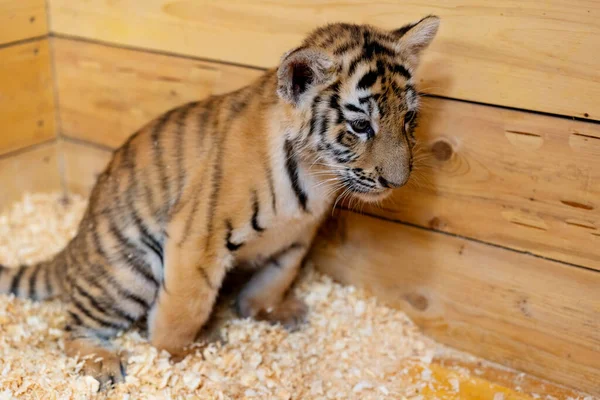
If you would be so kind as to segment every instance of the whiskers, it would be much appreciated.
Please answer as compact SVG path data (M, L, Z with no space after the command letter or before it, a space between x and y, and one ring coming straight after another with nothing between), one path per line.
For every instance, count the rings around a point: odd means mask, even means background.
M345 199L349 198L351 199L352 198L351 195L352 193L350 188L348 187L346 187L344 191L340 194L338 196L335 201L332 209L332 213L331 215L333 216L336 209L337 205L341 200L342 203Z
M413 186L419 189L432 189L434 185L431 179L433 175L433 158L431 152L423 145L417 143L413 149L413 166L409 181L405 185L409 187Z
M325 187L325 192L322 194L327 198L331 197L344 188L345 178L343 178L344 168L340 166L323 162L318 156L309 168L309 174L316 179L317 183L313 185L311 189L314 190ZM313 169L318 168L317 171Z

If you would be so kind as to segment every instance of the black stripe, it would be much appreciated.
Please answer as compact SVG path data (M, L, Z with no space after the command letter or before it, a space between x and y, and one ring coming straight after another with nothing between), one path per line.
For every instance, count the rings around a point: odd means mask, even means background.
M350 76L353 74L360 63L360 62L364 60L363 56L362 54L357 57L353 59L350 63L348 71L348 76Z
M276 196L275 192L273 179L272 172L271 168L267 165L267 162L265 162L265 165L268 182L271 199L272 211L273 209L274 214L277 214L277 209Z
M320 96L316 96L313 100L312 104L311 105L311 115L310 126L309 130L308 137L312 136L316 128L317 118L317 111L318 113L317 107L319 102L321 98Z
M186 175L184 165L184 150L185 128L186 127L185 123L191 108L197 104L195 103L189 103L180 113L176 122L178 129L175 138L175 156L177 167L177 201L182 194Z
M76 291L82 296L86 298L94 308L101 313L109 317L113 312L111 311L117 312L117 310L108 309L98 302L93 296L88 293L76 283L74 283L73 286ZM124 314L118 317L120 317L131 323L135 322L135 319L130 316Z
M43 264L39 263L33 267L34 269L29 278L29 293L28 295L30 299L36 300L38 299L37 292L37 276L39 273L42 266L42 265Z
M132 209L131 215L138 230L140 234L140 239L143 244L155 253L160 260L161 264L163 264L164 258L163 247L162 243L158 240L151 234L149 230L135 210Z
M385 44L381 43L376 40L372 40L369 32L365 31L363 34L364 38L364 44L363 50L365 58L372 59L374 55L386 55L392 57L398 56L394 49L389 48Z
M212 106L215 101L216 97L210 97L204 101L203 106L203 110L200 114L198 120L198 138L201 140L198 144L198 148L202 148L204 143L205 138L208 136L207 128L207 124L211 115Z
M339 101L340 99L339 94L335 93L330 97L330 101L329 102L330 108L337 110L339 109Z
M69 316L73 319L76 325L82 326L84 325L82 320L81 320L79 316L71 311L68 311ZM65 329L67 331L72 331L72 327L69 325L67 325Z
M334 43L337 38L337 36L330 32L328 36L321 37L321 41L316 45L319 47L324 48L328 47ZM321 31L319 31L319 33L324 33Z
M117 330L121 330L126 328L128 326L119 325L96 316L91 313L75 296L71 296L71 303L83 314L89 319L106 328L109 328ZM81 322L81 319L78 320Z
M324 90L330 94L329 101L329 105L331 109L335 110L337 115L338 123L341 123L342 117L342 113L339 106L339 100L340 98L339 93L339 89L341 84L339 80L337 80ZM316 115L316 110L313 110L313 118L316 118L317 114Z
M202 267L198 268L199 271L205 281L205 282L209 288L214 290L214 288L207 273L204 268L200 268Z
M347 42L334 49L333 52L336 55L341 55L349 51L355 47L358 46L358 42L352 41L351 42Z
M252 87L246 87L238 90L235 94L235 96L230 103L229 108L230 113L228 116L228 120L232 120L234 118L246 108L248 104L250 99L254 93L250 88Z
M258 221L259 209L259 202L258 195L256 190L253 191L252 199L252 203L253 213L251 221L252 228L256 231L258 232L262 232L266 229L262 227L261 227Z
M392 67L392 71L401 75L407 80L409 80L413 77L412 76L405 66L398 64L394 64Z
M164 259L162 246L156 241L153 236L151 236L147 231L142 233L141 241L144 245L154 252L156 256L160 259L161 264L164 264Z
M142 186L144 192L143 196L138 196L146 200L146 206L152 213L156 213L157 208L155 202L153 188L147 183L151 182L150 175L149 171L147 170L142 173L141 181L139 182Z
M10 288L10 293L16 296L20 295L19 294L19 288L21 279L27 267L23 265L22 265L14 276L11 283Z
M68 261L66 258L66 254L70 251L59 253L57 257L53 260L52 264L54 268L54 277L58 283L60 293L65 293L67 290L65 278L68 268Z
M319 136L321 139L321 141L325 141L326 140L326 136L325 136L329 128L329 119L327 115L324 115L321 120L319 135Z
M197 212L199 205L199 199L200 195L203 190L204 186L201 181L198 188L193 188L193 194L191 199L192 203L192 209L189 216L187 217L183 232L180 240L178 245L180 248L189 236L192 227L195 221L195 216ZM198 184L195 185L198 186Z
M94 221L93 226L91 234L92 232L92 239L96 250L103 259L111 263L111 259L107 256L107 254L104 249L99 235L97 231L97 225Z
M121 161L124 167L128 169L134 168L135 164L134 160L135 154L132 148L131 144L131 140L127 140L120 151L121 157ZM113 182L113 186L114 184L115 189L118 188L118 182Z
M139 305L142 309L147 310L151 305L144 299L124 288L119 284L115 277L109 274L103 276L111 286L117 291L119 296L131 301Z
M344 122L344 116L339 104L340 98L338 94L336 93L330 97L330 106L336 113L336 124L340 124Z
M72 293L75 284L71 275L72 270L67 267L65 271L64 280L64 285L62 289L63 292L67 292ZM63 265L78 265L79 263L75 254L73 250L64 252L65 256ZM78 268L78 276L80 273L81 268ZM67 288L65 291L65 287ZM70 248L73 249L73 247Z
M129 215L132 219L139 233L139 237L141 244L150 249L155 253L162 263L163 261L163 253L162 244L152 235L140 216L138 214L133 200L134 192L137 192L137 186L138 180L135 176L135 167L133 160L134 153L131 152L129 146L125 150L128 159L132 160L125 165L129 170L129 186L125 193L125 204L129 209ZM116 231L118 237L122 237L127 241L121 233L117 232L117 228L114 224L114 217L110 215L111 224L109 228L114 234ZM123 206L121 196L115 195L117 204L121 207ZM145 190L152 191L149 187L145 186ZM118 189L115 187L115 193L118 193ZM134 246L131 242L130 245Z
M145 258L146 252L138 247L122 234L112 221L109 225L109 230L116 239L118 243L122 246L117 253L125 264L131 267L133 271L150 283L151 283L158 287L159 283L151 272L152 270L150 265L146 262Z
M161 264L164 264L163 244L153 235L136 210L133 198L134 192L137 192L137 179L135 179L135 175L134 164L129 165L130 179L130 185L125 194L125 200L129 210L129 214L139 233L141 243L148 248L153 251L160 260ZM119 204L121 203L121 197L116 196Z
M206 232L206 246L208 249L212 237L212 233L214 226L214 219L219 196L221 188L221 183L223 172L223 158L227 129L223 129L220 133L219 139L217 143L216 156L212 168L212 189L209 197L208 218ZM215 125L218 125L218 117L215 120ZM215 130L217 130L218 126L215 126Z
M229 220L225 221L225 222L227 230L226 238L226 246L229 251L235 251L237 250L245 244L243 243L235 243L231 242L231 238L233 230L232 222Z
M382 79L385 78L385 74L387 70L386 66L383 60L379 59L376 63L377 71L380 76L382 76Z
M163 150L162 143L160 143L160 136L163 131L166 124L172 115L177 109L173 109L162 115L153 128L151 135L152 145L154 152L154 159L159 176L160 185L162 189L164 198L170 198L168 177L166 173L166 166L163 157ZM165 206L170 202L164 202ZM163 214L165 210L161 210L161 214Z
M357 87L359 89L367 89L374 85L376 81L378 76L377 72L372 70L372 71L367 72L359 81Z
M352 104L348 104L350 103L344 105L344 107L349 111L355 112L364 113L364 110Z
M401 37L407 32L414 27L417 23L412 23L405 25L398 29L392 32L400 38Z
M130 208L132 208L131 201L132 196L131 192L135 191L137 202L144 200L146 205L152 214L157 214L161 211L160 208L163 202L159 201L157 207L155 203L155 198L153 188L146 183L151 181L150 176L151 173L149 169L143 170L141 179L136 178L135 163L136 153L128 141L122 148L124 161L124 167L129 170L129 178L128 187L125 193L126 200ZM119 192L118 181L114 179L114 192L116 194L117 203L121 205L121 199L118 195ZM142 185L144 193L142 196L138 196L138 184Z
M106 274L90 274L85 272L89 271L87 269L83 272L86 283L100 291L101 295L99 296L104 304L114 305L114 307L110 306L110 314L111 314L126 320L131 323L135 322L137 319L118 308L121 302L119 298L119 302L111 295L106 287L96 280ZM127 298L125 295L121 296L120 288L116 285L112 285L119 296ZM145 312L148 305L143 301L140 305ZM97 269L104 269L98 265L93 265ZM108 282L110 285L114 279L109 281Z
M341 81L340 80L336 80L329 86L325 89L327 92L331 92L334 94L338 94L339 96L339 90L341 85Z
M299 181L298 167L297 162L293 153L293 146L290 140L285 140L284 147L285 154L286 158L286 168L291 185L300 205L305 212L307 211L307 195L301 187Z

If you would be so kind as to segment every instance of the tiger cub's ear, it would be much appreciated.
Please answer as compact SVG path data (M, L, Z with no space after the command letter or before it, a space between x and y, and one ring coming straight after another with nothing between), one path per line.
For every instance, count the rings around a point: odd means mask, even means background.
M304 47L300 47L285 54L278 69L278 88L277 93L282 99L293 105L298 105L302 100L304 95L313 88L326 82L332 77L333 71L333 62L329 56L323 52L318 50Z
M428 16L415 23L409 24L392 32L398 37L398 51L405 57L411 68L416 68L418 64L421 52L427 48L433 40L437 33L440 23L440 18L436 16Z

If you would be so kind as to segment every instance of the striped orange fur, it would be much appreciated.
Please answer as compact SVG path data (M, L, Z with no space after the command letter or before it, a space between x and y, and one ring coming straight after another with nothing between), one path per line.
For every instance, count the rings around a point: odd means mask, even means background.
M369 202L387 196L392 189L404 185L410 177L419 98L412 79L421 54L437 33L439 19L431 16L392 32L365 25L333 24L316 29L299 47L283 55L280 65L243 89L180 106L167 112L137 131L116 151L91 193L89 204L75 237L54 259L35 265L0 269L0 291L38 300L59 296L68 303L67 353L88 358L84 369L105 384L121 382L125 373L119 354L108 341L119 332L146 320L150 343L182 358L208 319L225 276L233 268L253 271L236 300L238 315L266 320L294 329L301 323L307 310L303 303L288 292L322 220L340 196L352 195Z

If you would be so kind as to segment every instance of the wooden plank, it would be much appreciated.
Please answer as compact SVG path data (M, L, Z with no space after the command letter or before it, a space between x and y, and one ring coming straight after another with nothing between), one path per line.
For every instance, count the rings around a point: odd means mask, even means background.
M263 72L256 70L194 60L185 58L160 55L65 39L54 39L53 45L56 67L57 86L60 102L60 119L63 134L114 148L118 146L132 133L167 109L189 101L199 100L211 94L226 92L239 88Z
M57 156L56 143L54 141L49 143L40 145L34 148L23 151L16 154L0 158L0 182L2 182L2 188L0 191L0 210L16 201L20 200L25 192L44 192L60 190L61 184L59 173Z
M50 57L48 40L44 39L8 47L0 49L0 111L0 154L6 153L48 140L55 137L54 104L50 66Z
M592 268L600 268L600 253L596 250L600 239L600 169L600 124L577 121L454 101L428 98L424 104L418 137L424 143L433 168L420 172L422 184L400 190L382 209L370 207L367 212L485 241ZM259 75L260 71L231 66L147 53L64 39L56 39L54 45L56 58L61 121L64 134L114 148L143 124L163 111L178 104L240 87Z
M318 267L341 282L365 288L392 306L402 308L428 334L440 341L507 366L599 395L600 365L600 273L555 262L447 235L348 212L341 212L339 217L328 222L317 240L311 256Z
M91 191L99 174L103 171L111 157L112 151L89 144L71 141L65 138L59 145L64 174L64 180L68 192L78 194L87 197Z
M123 44L264 67L274 66L285 51L299 44L308 31L324 23L338 21L368 23L386 28L397 28L431 13L442 17L440 34L427 54L421 71L422 87L426 92L456 98L567 115L600 119L597 100L600 96L600 58L596 56L600 43L600 3L592 0L504 1L501 6L491 6L479 0L450 0L438 3L425 0L402 2L359 0L347 1L317 0L299 1L279 0L267 2L257 0L232 2L151 0L92 1L50 0L52 28L54 32Z
M416 172L414 182L406 188L401 189L381 207L367 207L368 213L509 247L547 257L600 270L600 124L583 122L454 101L427 98L417 136L423 145L426 167Z
M0 44L8 43L39 36L46 35L48 31L46 12L46 5L44 0L0 0Z

